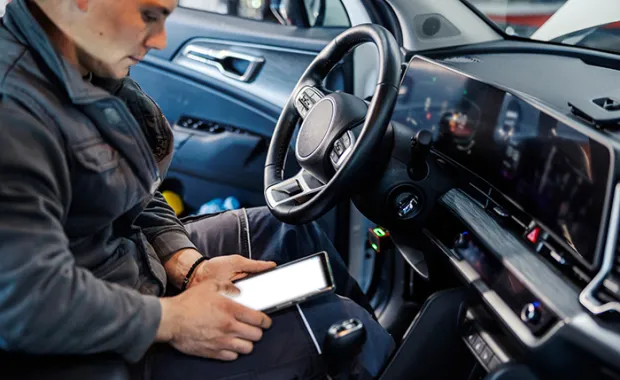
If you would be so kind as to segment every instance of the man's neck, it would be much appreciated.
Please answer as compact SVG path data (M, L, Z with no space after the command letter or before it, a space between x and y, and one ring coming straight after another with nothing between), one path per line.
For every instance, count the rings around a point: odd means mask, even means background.
M53 46L59 51L66 60L76 66L80 72L82 76L87 76L90 72L80 65L77 45L57 27L43 9L37 4L39 2L28 2L29 8L33 16L44 30Z

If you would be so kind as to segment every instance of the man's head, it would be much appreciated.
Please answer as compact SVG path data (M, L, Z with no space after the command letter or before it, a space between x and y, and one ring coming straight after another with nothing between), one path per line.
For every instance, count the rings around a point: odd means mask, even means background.
M122 78L128 74L129 67L139 62L150 49L162 49L166 47L165 18L176 8L178 0L34 0L39 7L66 39L61 43L60 50L68 56L67 58L75 62L83 72L92 72L98 76L110 78ZM58 42L58 38L51 37Z

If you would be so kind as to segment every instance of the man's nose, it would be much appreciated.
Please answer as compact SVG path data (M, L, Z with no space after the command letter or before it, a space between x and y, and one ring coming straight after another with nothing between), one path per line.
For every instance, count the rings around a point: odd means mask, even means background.
M145 46L149 51L150 49L163 50L167 45L167 38L166 31L164 27L148 36L145 42Z

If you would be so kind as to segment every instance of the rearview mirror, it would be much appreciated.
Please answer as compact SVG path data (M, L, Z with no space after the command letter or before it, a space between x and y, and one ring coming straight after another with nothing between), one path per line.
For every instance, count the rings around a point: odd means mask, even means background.
M286 25L302 27L306 28L311 26L307 11L303 4L304 0L271 0L270 7L274 15L282 25ZM325 1L323 0L313 0L316 1Z
M344 6L340 0L270 0L270 7L271 11L281 24L306 28L311 27L349 27L350 23Z

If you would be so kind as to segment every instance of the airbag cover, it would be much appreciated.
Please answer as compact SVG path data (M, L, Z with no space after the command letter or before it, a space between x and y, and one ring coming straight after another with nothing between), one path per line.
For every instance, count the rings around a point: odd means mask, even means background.
M323 99L310 111L302 124L298 139L297 153L300 157L304 158L308 157L318 149L330 128L333 119L334 105L330 99Z

